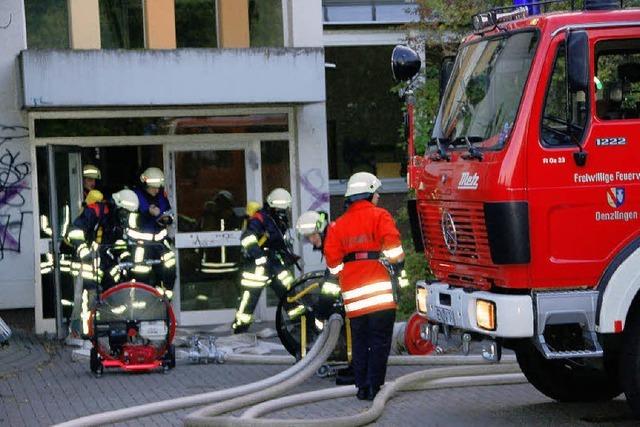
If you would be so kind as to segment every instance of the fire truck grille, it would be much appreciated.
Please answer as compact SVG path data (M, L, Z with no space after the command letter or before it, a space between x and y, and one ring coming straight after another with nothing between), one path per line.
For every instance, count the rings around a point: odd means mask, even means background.
M481 203L464 203L437 201L422 201L419 206L423 235L428 258L433 261L438 260L452 263L471 264L477 266L492 266L483 207Z

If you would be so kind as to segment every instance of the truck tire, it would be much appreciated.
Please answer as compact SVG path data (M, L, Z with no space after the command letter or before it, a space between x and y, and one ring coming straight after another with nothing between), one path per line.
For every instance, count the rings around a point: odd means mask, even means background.
M629 316L624 331L622 349L620 357L620 382L628 403L633 412L636 417L640 418L640 310L635 310Z
M518 363L527 380L539 391L548 397L561 402L585 402L608 401L619 395L621 391L616 376L610 375L604 370L585 364L579 359L546 359L530 340L518 344L515 349Z

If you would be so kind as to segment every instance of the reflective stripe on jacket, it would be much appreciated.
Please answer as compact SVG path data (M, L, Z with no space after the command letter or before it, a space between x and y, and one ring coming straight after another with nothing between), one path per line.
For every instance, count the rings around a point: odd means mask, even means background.
M384 209L378 207L365 199L353 203L343 215L330 225L324 245L324 253L329 271L338 275L347 317L351 318L378 311L396 308L391 281L387 269L376 259L366 259L343 263L343 258L348 254L354 252L388 251L401 249L400 234L391 215Z

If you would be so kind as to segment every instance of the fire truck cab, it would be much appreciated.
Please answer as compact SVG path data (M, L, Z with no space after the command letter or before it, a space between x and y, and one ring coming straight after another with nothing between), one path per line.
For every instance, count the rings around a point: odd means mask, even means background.
M640 9L624 9L614 0L585 0L585 10L537 14L540 4L502 8L474 16L474 33L463 39L442 96L433 133L424 153L413 153L412 108L409 104L409 185L416 197L410 202L416 247L422 246L436 280L417 283L416 298L418 312L427 319L422 337L435 340L442 329L463 334L463 343L473 339L489 340L486 356L498 361L502 346L513 349L527 379L544 394L559 401L593 401L610 399L624 392L636 416L640 412ZM407 81L417 72L417 55L405 47L398 47L392 59L395 77Z

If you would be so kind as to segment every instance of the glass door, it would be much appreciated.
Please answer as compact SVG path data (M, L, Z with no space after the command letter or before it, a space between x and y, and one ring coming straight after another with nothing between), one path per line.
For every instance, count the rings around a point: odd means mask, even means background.
M42 320L55 318L56 330L59 338L63 338L67 332L74 302L74 281L69 271L70 255L63 241L71 222L80 212L82 200L82 169L80 148L73 146L49 146L37 148L36 153L39 172L38 177L38 185L40 241L41 309L36 315Z
M246 218L246 207L248 202L261 200L261 181L260 148L257 142L248 142L204 144L199 146L168 146L168 169L173 179L167 185L176 210L175 237L178 264L174 303L180 314L180 324L185 325L199 325L232 322L240 293L239 281L242 265L242 256L240 242L241 231ZM261 306L264 310L264 297Z

